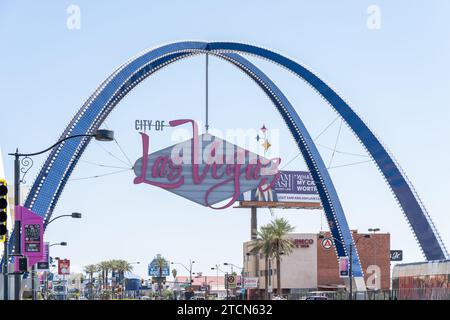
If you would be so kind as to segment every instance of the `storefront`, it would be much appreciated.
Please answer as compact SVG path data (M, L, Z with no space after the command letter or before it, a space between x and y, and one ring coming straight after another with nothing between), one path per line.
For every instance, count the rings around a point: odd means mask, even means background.
M254 241L245 242L243 246L244 272L245 276L258 278L258 289L251 290L250 295L263 297L267 285L268 292L276 293L278 272L280 272L282 294L299 294L300 292L321 290L326 291L344 290L346 285L345 278L340 278L338 262L332 241L330 242L329 233L293 233L288 236L293 241L294 247L291 253L282 256L280 271L276 267L275 258L266 262L264 254L256 254L252 252ZM364 234L353 231L354 239L362 238L357 243L357 251L362 264L367 290L389 289L390 285L390 233L370 234L370 238L364 238ZM267 277L268 273L272 275Z

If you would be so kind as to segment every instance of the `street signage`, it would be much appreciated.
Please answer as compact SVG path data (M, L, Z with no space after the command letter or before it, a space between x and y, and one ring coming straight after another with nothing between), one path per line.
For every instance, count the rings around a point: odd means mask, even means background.
M32 211L22 206L16 206L15 213L16 211L16 219L21 221L21 244L22 254L28 258L28 266L32 266L38 262L43 261L44 248L43 243L43 232L44 228L43 223L43 218Z
M258 278L256 277L247 277L243 278L243 285L245 289L259 288L258 287Z
M43 257L42 261L37 262L37 270L42 271L49 271L50 262L49 249L49 243L47 242L44 243Z
M148 266L148 275L154 277L160 277L158 276L166 277L170 275L170 269L169 262L167 261L165 262L163 267L162 268L161 273L160 271L160 267L157 259L155 257L150 264Z
M236 288L237 284L237 280L235 275L227 275L226 278L227 287L228 289L232 289Z
M322 247L327 250L331 249L333 247L333 243L331 238L324 238L323 240L322 238L321 245Z
M349 276L349 258L347 257L339 257L339 277L342 278L348 278Z
M204 206L216 209L224 209L230 207L238 198L242 192L257 189L263 192L271 188L275 183L278 176L278 166L280 162L280 158L267 159L210 134L199 135L197 123L189 119L169 121L170 126L174 127L187 124L192 126L193 138L149 154L149 135L140 132L143 149L143 156L135 162L134 167L135 176L134 184L147 184L159 187ZM212 206L226 199L230 199L220 207Z
M403 251L401 250L390 250L390 261L402 261L403 259Z
M58 260L58 274L61 275L69 275L70 273L70 260L66 259L62 259Z

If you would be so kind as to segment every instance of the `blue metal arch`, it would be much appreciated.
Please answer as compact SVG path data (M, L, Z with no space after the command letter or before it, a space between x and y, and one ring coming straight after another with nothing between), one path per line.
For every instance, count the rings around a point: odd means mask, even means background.
M267 59L290 70L310 84L340 115L346 122L372 157L395 195L425 255L428 260L443 259L447 257L447 252L429 216L406 176L390 154L360 118L343 99L324 82L306 68L294 61L272 51L247 44L224 42L207 43L186 41L165 45L145 52L119 67L93 94L80 110L61 137L75 134L92 133L97 129L112 109L130 89L145 78L146 73L153 72L172 62L184 57L183 53L195 53L206 52L221 54L232 52L250 54ZM24 205L48 220L69 176L90 139L79 139L82 141L68 141L51 152L39 174ZM319 175L314 177L323 187L321 198L325 212L329 211L331 215L345 219L344 213L326 169L318 168ZM290 123L289 128L294 135L299 128L298 117L289 109L286 116ZM346 246L351 243L351 234L343 235Z

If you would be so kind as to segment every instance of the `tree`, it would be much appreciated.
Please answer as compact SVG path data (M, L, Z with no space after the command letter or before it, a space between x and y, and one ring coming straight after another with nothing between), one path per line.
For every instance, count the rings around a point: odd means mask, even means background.
M98 270L98 266L94 264L90 264L84 267L84 271L89 278L90 286L90 299L94 298L93 297L93 284L94 272L95 274Z
M261 227L254 245L252 247L251 252L258 255L262 253L265 259L265 298L268 299L268 281L269 277L268 262L272 255L273 250L272 245L272 237L271 230L268 225Z
M126 272L130 272L134 269L133 268L132 264L131 264L125 260L115 260L115 269L119 274L119 281L122 285L122 290L123 288L124 275Z
M251 250L252 253L263 254L265 258L265 287L266 299L268 299L268 285L269 277L271 276L269 268L269 259L276 258L277 278L277 294L281 295L281 255L288 255L292 252L294 245L293 241L287 238L288 233L293 232L294 227L290 225L288 221L282 218L277 218L268 224L260 228L256 242Z
M162 289L161 286L161 282L164 268L168 265L168 261L160 254L157 254L156 259L156 261L158 269L159 274L158 279L158 283L159 295L161 296Z
M102 284L102 285L104 289L108 289L108 276L109 272L112 268L112 266L111 261L103 261L98 264L98 267L101 272Z
M293 251L294 245L292 239L287 238L287 235L295 229L294 227L290 225L288 221L282 218L277 218L271 222L268 226L271 236L272 246L272 256L276 259L277 277L277 294L281 296L281 263L282 255L289 255Z

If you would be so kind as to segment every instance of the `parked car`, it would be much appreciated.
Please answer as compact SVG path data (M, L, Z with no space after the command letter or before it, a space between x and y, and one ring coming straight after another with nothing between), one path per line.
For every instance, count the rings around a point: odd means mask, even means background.
M305 300L330 300L325 296L309 296L308 298L307 296Z

